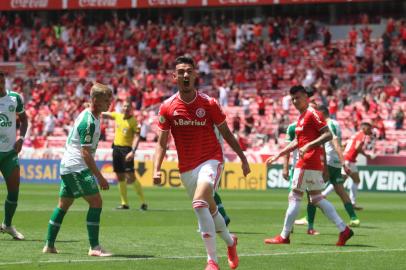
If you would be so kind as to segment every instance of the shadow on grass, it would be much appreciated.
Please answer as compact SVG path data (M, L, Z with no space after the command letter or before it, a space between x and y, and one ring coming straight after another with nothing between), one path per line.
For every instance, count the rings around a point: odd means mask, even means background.
M230 233L236 234L238 235L240 234L245 235L243 234L248 235L266 235L266 233L256 232L244 232L234 231L230 231Z
M363 229L380 229L380 227L374 226L367 226L363 225L359 227L356 228Z
M297 244L312 246L332 246L336 247L335 243L319 243L321 244L311 243L301 242ZM349 243L351 244L347 244L342 248L349 247L361 247L374 248L378 248L378 246L367 245L361 244L353 244Z
M155 258L155 256L151 255L139 255L123 254L113 254L112 258L113 257L118 258L137 259L144 259Z
M292 235L292 236L297 235L308 235L310 237L314 237L316 238L324 236L338 236L338 233L326 233L320 232L320 234L318 235L309 235L305 232L294 232ZM360 236L363 237L369 236L371 235L359 234L355 232L354 235L356 237Z
M31 239L17 240L10 238L11 239L6 239L1 241L19 242L21 241L22 242L38 242L45 243L45 240L43 239ZM80 240L59 240L55 243L70 243L81 242Z

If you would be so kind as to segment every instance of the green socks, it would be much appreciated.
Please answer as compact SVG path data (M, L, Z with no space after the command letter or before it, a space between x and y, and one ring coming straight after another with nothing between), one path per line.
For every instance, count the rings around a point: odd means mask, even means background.
M346 211L350 217L352 221L353 220L358 219L357 215L356 215L351 202L347 202L349 203L345 203L344 206Z
M315 205L309 203L307 206L307 215L308 225L308 229L313 229L314 227L314 222L316 211L316 206L313 206Z
M54 247L54 244L61 225L64 217L66 213L65 211L59 208L55 208L53 213L49 221L48 227L47 240L46 245L49 247Z
M88 236L91 248L93 248L99 245L99 231L100 217L102 209L100 208L89 208L87 215L87 220L86 218L87 224Z
M222 203L222 201L218 193L216 192L215 191L214 198L214 199L218 208L219 213L222 215L227 225L230 223L230 218L228 217L226 212Z
M8 192L6 200L5 199L4 210L5 214L3 223L7 226L11 226L13 216L14 216L17 206L18 197L19 191L12 191Z

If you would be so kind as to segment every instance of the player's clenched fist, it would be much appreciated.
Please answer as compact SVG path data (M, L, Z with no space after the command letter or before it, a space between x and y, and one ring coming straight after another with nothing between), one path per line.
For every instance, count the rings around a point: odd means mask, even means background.
M157 171L159 172L154 172L153 179L153 181L154 185L157 185L161 184L161 173L162 175L161 171Z

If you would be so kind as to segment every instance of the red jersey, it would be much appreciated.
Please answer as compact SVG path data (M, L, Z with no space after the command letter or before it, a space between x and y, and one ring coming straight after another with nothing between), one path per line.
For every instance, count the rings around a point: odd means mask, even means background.
M367 137L363 131L360 131L351 137L351 138L344 151L344 158L346 161L355 162L356 162L357 157L359 152L358 153L357 149L361 144L361 148L364 145L366 138Z
M322 114L318 111L310 107L306 111L299 116L296 127L295 131L299 149L314 140L318 138L321 134L320 130L328 126ZM324 151L322 146L318 146L310 149L305 153L303 158L299 158L299 160L296 165L296 168L300 168L305 169L322 171L324 168Z
M223 162L223 153L219 142L214 131L214 125L218 126L226 120L226 116L215 99L208 96L198 91L196 97L192 102L187 103L181 100L178 93L169 98L161 105L158 118L158 127L162 130L170 130L174 139L179 161L179 171L182 173L193 169L208 160L214 159Z

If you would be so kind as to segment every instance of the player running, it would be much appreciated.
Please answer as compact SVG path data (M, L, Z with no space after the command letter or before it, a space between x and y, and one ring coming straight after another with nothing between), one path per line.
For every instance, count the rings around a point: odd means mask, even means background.
M359 173L356 164L358 154L361 154L369 158L372 156L364 151L364 147L367 137L372 135L372 125L368 122L362 122L361 125L361 130L354 134L346 146L344 153L345 164L348 169L345 171L343 167L342 174L346 176L344 176L344 182L348 176L353 180L350 189L350 193L349 193L351 201L355 210L360 210L364 209L356 204L358 187L360 180Z
M12 220L16 210L18 201L20 178L20 171L18 155L21 151L28 126L28 120L24 108L23 100L19 94L5 89L5 74L0 71L0 170L5 180L7 188L7 196L4 205L4 219L0 227L0 232L9 234L16 240L23 240L25 237L12 226ZM17 119L16 114L20 122L19 131L19 137L16 138L16 128Z
M182 56L176 59L173 77L177 84L179 92L168 99L161 105L159 113L159 137L155 152L153 178L155 184L159 184L161 180L161 165L165 156L169 133L171 131L178 153L180 177L183 184L192 200L192 206L197 217L202 238L206 247L208 258L206 270L214 270L219 269L216 247L216 231L228 246L228 263L231 269L238 268L239 261L236 248L237 244L237 237L230 234L226 226L224 218L219 214L213 196L218 187L223 165L223 152L214 131L214 125L218 128L222 136L239 156L242 162L242 168L244 176L248 175L250 171L248 162L237 141L227 126L226 117L215 99L198 92L195 88L196 73L194 61L190 57Z
M300 209L300 202L306 189L309 191L311 203L321 208L326 216L336 225L340 232L336 245L341 246L345 245L346 241L353 236L353 232L343 221L337 213L333 205L323 197L321 193L324 183L322 173L324 169L324 151L322 145L333 138L325 120L321 113L309 106L309 97L310 95L302 85L291 87L290 94L294 105L300 114L295 131L297 137L275 156L268 159L267 162L272 165L278 158L287 154L298 148L299 154L299 159L294 170L293 179L292 190L289 194L289 205L286 213L283 230L280 235L269 239L265 239L265 244L290 244L289 236L291 232L294 221Z
M140 138L140 130L137 121L133 115L133 110L131 102L128 100L123 103L123 113L111 112L103 112L101 116L115 121L115 135L113 145L113 168L118 180L121 203L116 209L125 210L129 209L129 206L127 192L127 183L131 184L134 183L134 188L141 202L140 210L146 211L147 207L141 183L135 179L134 170L134 156L138 146Z
M112 101L112 90L103 84L96 83L92 86L90 95L91 99L90 107L82 111L76 119L73 127L70 131L65 147L65 151L60 165L61 183L58 206L54 211L49 221L46 243L43 249L43 253L59 253L55 247L55 241L65 215L76 198L82 197L88 202L89 206L86 219L89 242L90 242L89 256L111 256L112 254L104 250L99 243L99 229L100 217L102 209L102 199L95 178L96 177L101 189L104 190L109 190L109 184L97 167L94 159L94 155L98 145L100 134L100 117L101 113L107 111Z

